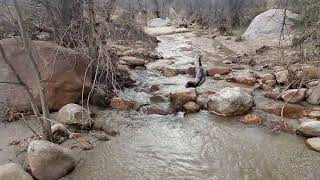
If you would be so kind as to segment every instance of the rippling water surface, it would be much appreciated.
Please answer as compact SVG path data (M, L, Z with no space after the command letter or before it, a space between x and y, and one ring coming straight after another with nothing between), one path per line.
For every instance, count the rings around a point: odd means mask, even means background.
M63 179L68 180L101 180L110 179L114 180L131 179L199 179L222 180L302 180L306 179L315 180L320 180L320 154L308 149L304 144L304 139L297 136L284 133L278 134L272 133L269 129L253 125L240 124L237 118L225 118L203 111L183 117L179 115L162 116L158 115L146 115L136 112L123 112L106 110L98 112L98 119L104 121L120 131L120 135L107 142L100 144L93 150L86 152L80 152L82 158L74 171ZM206 67L219 64L233 54L230 50L226 49L217 50L216 46L221 44L210 39L189 33L160 36L161 41L157 50L164 55L165 59L148 64L146 72L137 72L132 76L144 83L153 84L165 84L159 92L164 94L174 90L183 89L185 84L191 77L179 76L168 78L160 76L155 69L165 66L172 67L192 67L193 56L199 52L205 53L206 57L204 64ZM226 84L209 79L203 87L218 89ZM129 96L136 96L129 90L125 94ZM147 101L148 95L143 95L140 99Z

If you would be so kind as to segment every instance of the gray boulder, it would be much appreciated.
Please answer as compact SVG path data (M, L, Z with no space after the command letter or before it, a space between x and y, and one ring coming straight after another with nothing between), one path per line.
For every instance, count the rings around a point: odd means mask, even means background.
M278 38L280 34L282 27L283 23L284 11L283 9L271 9L269 10L264 12L255 17L243 35L244 39L257 39L262 37L267 38ZM291 11L287 11L286 14L287 18L286 23L285 34L287 35L293 27L294 23L293 23L292 19L298 20L299 16Z
M219 92L215 94L209 96L208 107L209 110L228 116L234 116L246 114L249 110L253 107L254 103L252 96L240 88L238 87L230 88L228 87L223 89Z
M30 143L28 148L27 155L28 162L32 173L37 179L42 180L57 180L63 177L73 170L76 165L76 161L71 150L65 148L47 141L39 140L35 140Z
M7 163L9 164L1 165L0 168L0 179L3 180L33 180L32 176L30 175L25 171L24 170L20 164L12 163Z

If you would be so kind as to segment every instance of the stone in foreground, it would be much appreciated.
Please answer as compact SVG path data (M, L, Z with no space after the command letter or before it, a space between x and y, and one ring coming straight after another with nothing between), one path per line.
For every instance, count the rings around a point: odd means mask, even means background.
M236 116L245 114L252 108L254 104L252 96L240 88L238 87L232 88L228 87L223 89L219 92L213 95L209 96L208 109L215 112L222 114L226 116Z
M304 136L309 137L313 137L320 136L320 121L308 121L301 123L297 130L297 132L301 133Z
M7 163L9 164L1 165L0 168L0 179L3 180L33 180L32 176L30 175L25 171L24 170L20 164L12 163Z
M63 177L73 170L76 165L76 161L71 150L65 148L47 141L39 140L35 140L30 143L28 148L27 155L28 162L33 176L40 180L57 180Z
M305 143L306 143L307 146L311 149L315 151L320 152L320 138L318 137L314 138L311 138L307 139Z

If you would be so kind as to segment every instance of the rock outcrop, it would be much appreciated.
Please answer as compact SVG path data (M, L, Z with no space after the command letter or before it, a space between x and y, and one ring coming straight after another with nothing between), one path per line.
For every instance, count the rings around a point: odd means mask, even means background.
M87 77L84 83L84 77L87 67L90 62L89 58L72 50L58 46L49 42L39 41L32 41L31 45L37 58L35 58L46 90L46 94L48 102L49 109L54 110L58 110L65 105L69 103L74 103L78 101L82 94L82 88L84 84L85 89L84 94L87 94L91 85L91 77ZM22 41L12 38L1 40L0 42L4 49L8 58L11 62L16 70L21 75L22 79L30 88L32 93L36 98L37 103L40 107L40 100L35 78L34 73L29 64L27 52L22 47ZM4 84L0 84L0 102L16 108L19 111L26 111L31 110L29 99L24 90L18 86ZM16 82L15 76L14 76L0 55L0 81L9 82ZM91 74L91 70L89 67L87 74Z

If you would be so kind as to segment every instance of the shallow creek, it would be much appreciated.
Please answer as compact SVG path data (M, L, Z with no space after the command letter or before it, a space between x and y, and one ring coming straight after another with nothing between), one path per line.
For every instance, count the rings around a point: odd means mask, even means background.
M245 125L239 122L237 118L228 118L220 117L205 111L184 116L180 114L164 116L158 115L147 115L135 111L127 112L111 110L98 110L97 115L97 120L102 120L119 131L120 135L107 142L99 143L93 150L85 152L75 152L80 159L78 164L74 171L63 179L68 180L143 179L178 179L247 180L271 180L302 180L307 179L320 180L320 154L310 150L304 145L303 138L285 133L278 134L265 127L253 125ZM180 75L173 77L160 76L159 67L191 67L194 55L200 52L205 54L204 66L222 65L222 61L233 55L233 51L223 48L215 48L221 43L190 32L168 35L164 35L157 37L160 41L157 51L163 55L165 59L152 62L147 65L147 70L135 70L131 76L141 84L137 88L125 90L121 95L144 104L149 104L151 94L139 91L139 89L154 84L162 84L161 89L156 93L164 94L183 89L186 82L193 78L186 75ZM240 86L211 79L207 79L206 83L199 89L218 90L227 86Z

